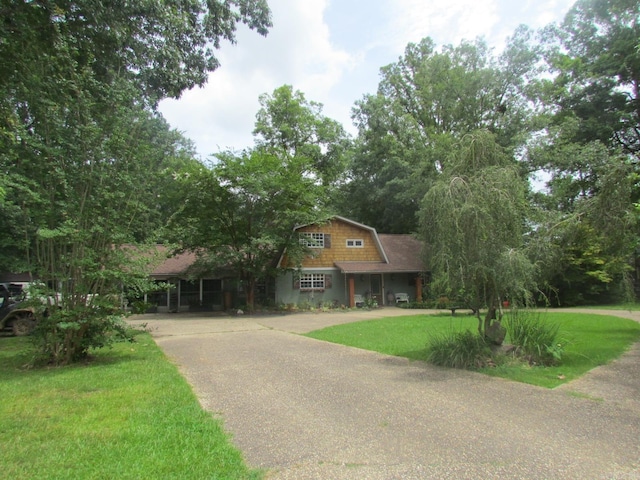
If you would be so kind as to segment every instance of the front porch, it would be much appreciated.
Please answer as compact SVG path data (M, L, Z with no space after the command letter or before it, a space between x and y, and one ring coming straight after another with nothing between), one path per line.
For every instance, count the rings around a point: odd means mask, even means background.
M399 302L418 302L422 301L422 291L423 283L422 276L417 272L365 273L345 273L346 296L347 304L350 308L358 307L366 305L371 306L390 306L395 305Z

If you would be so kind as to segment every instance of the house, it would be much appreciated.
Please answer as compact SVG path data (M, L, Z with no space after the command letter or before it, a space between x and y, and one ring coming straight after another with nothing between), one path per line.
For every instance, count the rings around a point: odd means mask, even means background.
M281 304L342 305L353 307L365 302L374 301L379 305L392 305L399 301L422 301L422 284L426 271L421 260L422 243L411 235L379 234L373 228L336 215L328 223L296 226L300 241L309 247L311 254L304 259L299 267L291 264L284 253L279 262L278 267L289 269L276 279L276 303Z
M160 312L199 311L213 311L231 308L236 303L241 302L242 290L236 277L231 271L203 272L194 273L197 256L194 252L185 252L169 257L169 252L167 248L161 245L156 245L154 254L149 254L153 267L149 277L160 286L160 290L145 294L143 300L151 305L151 309Z

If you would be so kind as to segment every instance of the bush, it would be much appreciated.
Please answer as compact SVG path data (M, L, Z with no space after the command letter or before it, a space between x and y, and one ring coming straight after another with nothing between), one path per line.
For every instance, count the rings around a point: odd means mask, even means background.
M454 368L468 369L475 368L481 368L491 364L491 350L485 339L469 330L459 332L450 332L445 334L435 335L430 338L427 344L427 361L436 365Z
M107 347L118 341L134 341L132 331L124 321L122 317L122 312L108 305L93 305L89 306L77 306L73 308L59 308L39 320L32 338L36 349L36 361L56 365L66 365L87 358L91 349Z
M562 346L558 341L559 325L544 321L539 313L527 310L512 310L508 316L505 326L511 343L517 347L516 353L531 364L535 364L548 366L557 364L560 360L562 355Z

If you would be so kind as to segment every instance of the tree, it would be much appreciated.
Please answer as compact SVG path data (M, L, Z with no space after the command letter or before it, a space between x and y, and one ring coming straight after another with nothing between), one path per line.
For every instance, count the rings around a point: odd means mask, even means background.
M448 159L441 176L425 195L420 212L421 232L427 247L427 263L433 275L433 287L458 297L477 312L480 333L487 335L502 301L508 299L515 303L525 303L533 289L534 268L524 252L523 237L527 212L526 192L527 184L515 162L496 142L495 137L487 131L477 131L463 137ZM488 308L483 322L480 316L480 308Z
M383 67L377 94L366 96L354 106L353 117L359 131L357 146L350 169L350 182L344 186L346 213L383 231L399 233L415 231L417 227L416 211L422 198L443 169L450 150L460 138L478 129L486 129L494 133L498 142L505 147L514 150L522 145L529 107L524 94L529 72L538 60L537 51L530 46L530 31L519 29L504 54L497 59L483 41L462 42L456 47L450 45L437 49L433 41L427 37L417 44L408 44L404 55L396 63Z
M38 328L41 350L47 361L64 364L87 356L90 348L103 346L114 338L108 332L125 333L118 316L111 315L122 282L141 272L119 246L148 237L149 227L159 223L153 212L158 202L156 184L148 179L182 154L181 139L150 109L164 96L179 96L184 89L204 83L207 74L218 66L212 49L225 39L233 41L237 23L242 22L264 34L270 22L265 0L209 1L187 1L172 9L163 1L113 3L90 0L33 1L0 2L3 21L0 27L0 165L7 197L1 206L7 226L1 241L18 250L21 265L6 263L7 267L21 266L44 282L60 287L62 295L48 297L60 305L46 319L42 317Z
M298 174L306 159L297 156L284 163L276 156L259 148L252 151L237 155L229 152L218 154L216 163L210 168L202 166L180 177L183 194L182 207L172 218L169 226L181 248L195 251L199 258L199 266L207 271L229 269L238 273L246 288L248 308L254 309L254 293L257 280L275 276L278 257L286 248L288 256L295 258L303 252L302 247L293 231L295 225L315 222L325 218L326 189L311 178Z
M182 0L176 3L163 0L153 0L145 2L104 2L93 0L76 0L10 1L4 0L0 5L0 13L4 21L0 27L0 69L7 84L24 78L24 68L29 61L44 61L59 54L61 48L67 49L79 69L90 68L98 82L110 83L116 78L124 78L141 91L142 97L153 103L165 97L179 97L184 90L205 84L208 73L220 66L212 48L218 48L223 40L234 42L237 23L244 23L264 36L271 25L270 14L266 0Z
M579 128L574 131L576 141L581 143L598 140L608 146L621 146L625 152L640 158L640 52L637 45L640 34L640 4L632 0L578 0L568 13L560 26L552 26L546 29L544 38L547 44L546 55L551 72L556 75L545 90L554 113L554 122L557 126L569 117L579 120Z
M302 92L296 91L288 84L275 89L272 95L264 94L260 96L261 109L257 112L254 133L257 147L266 150L286 161L295 158L302 174L316 177L327 186L339 184L342 179L346 166L346 156L350 147L350 139L341 124L323 115L322 104L306 100Z
M640 84L640 58L637 48L640 8L638 3L625 0L581 0L576 3L559 26L550 26L543 31L544 53L552 78L540 80L537 102L541 107L538 122L541 128L529 146L527 160L532 170L543 170L549 178L546 192L538 193L534 200L545 212L532 239L543 238L547 248L539 250L541 265L548 265L546 279L555 301L565 304L588 302L611 301L624 290L629 268L637 245L637 227L633 204L638 201L637 168L640 150L638 88Z
M557 135L552 143L544 140L529 152L530 157L544 167L551 175L546 192L538 192L533 198L540 211L535 231L531 233L529 240L542 273L540 284L546 284L549 297L553 304L568 305L615 302L627 295L631 259L637 243L637 217L634 205L634 168L627 155L612 152L601 142L575 143L570 132L567 136ZM566 127L561 132L567 133Z

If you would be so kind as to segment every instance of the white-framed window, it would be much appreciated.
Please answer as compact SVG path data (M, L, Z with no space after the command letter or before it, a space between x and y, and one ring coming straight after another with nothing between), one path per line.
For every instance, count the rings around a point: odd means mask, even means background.
M310 248L325 248L325 233L321 233L301 232L299 238L300 244L304 245Z
M347 239L346 242L346 246L349 248L363 248L364 246L364 240L362 239Z
M321 290L325 289L325 274L320 274L312 273L310 274L302 274L299 280L300 290Z

